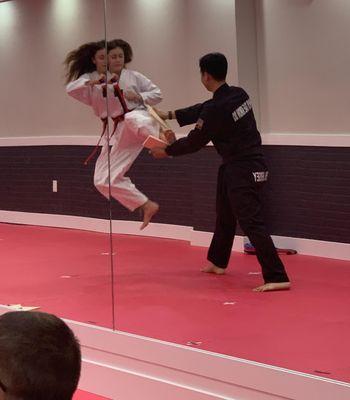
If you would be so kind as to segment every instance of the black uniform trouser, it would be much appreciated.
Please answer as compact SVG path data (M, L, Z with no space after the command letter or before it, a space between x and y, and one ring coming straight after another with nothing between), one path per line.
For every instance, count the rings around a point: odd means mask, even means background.
M208 260L217 266L223 268L227 267L231 253L236 227L237 221L255 249L258 260L262 268L262 272L265 283L272 282L288 282L289 280L283 264L278 255L272 240L266 229L264 222L262 212L261 191L264 181L256 182L254 178L253 172L257 172L266 171L266 167L263 161L257 160L250 160L220 165L218 175L216 208L217 217L215 231L208 253ZM257 180L261 179L262 175L260 175Z

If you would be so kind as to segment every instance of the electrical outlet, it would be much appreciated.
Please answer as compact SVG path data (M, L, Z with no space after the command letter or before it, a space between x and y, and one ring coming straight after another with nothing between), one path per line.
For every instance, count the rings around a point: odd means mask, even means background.
M58 191L57 180L53 180L52 183L52 190L53 192L57 192Z

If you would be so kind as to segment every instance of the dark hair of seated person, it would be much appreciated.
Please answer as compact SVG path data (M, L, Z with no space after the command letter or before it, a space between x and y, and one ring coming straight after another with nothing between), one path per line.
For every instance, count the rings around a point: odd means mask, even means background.
M81 367L81 355L79 343L72 331L61 319L51 314L39 312L24 312L20 311L3 314L0 319L0 399L11 400L71 400L79 382Z

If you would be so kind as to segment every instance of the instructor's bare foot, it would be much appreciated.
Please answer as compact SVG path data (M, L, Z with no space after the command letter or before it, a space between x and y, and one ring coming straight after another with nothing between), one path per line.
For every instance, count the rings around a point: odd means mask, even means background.
M141 209L143 213L143 222L140 228L140 230L143 230L150 222L153 216L157 213L159 209L159 205L156 203L150 200L146 200L148 201L142 206L141 205Z
M225 269L223 268L218 267L215 265L211 263L208 264L208 265L201 269L201 271L207 273L211 273L219 275L221 275L225 274Z
M267 283L254 289L253 290L253 291L260 292L273 291L286 290L290 289L291 285L291 283L289 282L278 282L274 283Z

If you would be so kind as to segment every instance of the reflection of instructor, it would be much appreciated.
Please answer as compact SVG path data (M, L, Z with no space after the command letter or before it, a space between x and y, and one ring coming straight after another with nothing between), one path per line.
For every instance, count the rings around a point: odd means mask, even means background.
M255 248L258 260L261 266L264 280L264 285L257 287L254 291L267 291L289 289L290 282L282 262L277 253L271 238L266 230L262 214L262 206L260 196L261 189L267 179L268 175L262 152L261 138L257 128L250 100L246 92L242 88L230 86L226 83L227 65L226 57L219 53L211 53L202 57L199 62L202 82L208 91L213 92L213 98L203 103L186 108L168 112L158 111L159 115L165 119L176 119L181 126L196 123L195 129L191 130L187 137L177 140L172 144L164 149L157 148L152 150L154 158L163 158L169 156L178 156L195 152L211 141L223 159L223 163L219 169L217 187L216 211L217 215L215 230L208 253L208 264L202 271L210 273L223 274L228 264L233 244L237 220Z

